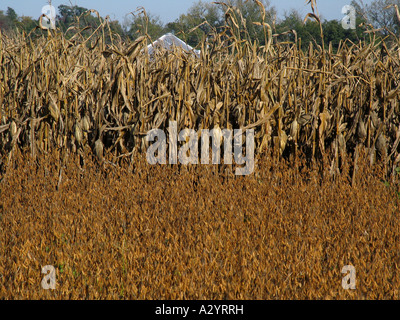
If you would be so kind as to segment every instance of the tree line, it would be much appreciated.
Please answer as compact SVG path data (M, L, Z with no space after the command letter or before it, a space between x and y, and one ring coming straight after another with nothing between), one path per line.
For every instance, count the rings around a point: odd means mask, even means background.
M253 41L257 41L262 46L266 40L261 22L263 21L269 24L276 38L289 41L300 39L305 46L311 42L322 43L319 21L303 18L299 12L293 9L284 13L283 17L277 18L277 11L268 0L251 1L237 0L224 1L224 5L200 1L191 6L187 12L181 15L175 21L163 23L159 16L154 15L143 8L131 13L121 22L116 20L109 22L110 30L125 40L133 40L146 33L154 40L166 33L173 33L195 48L213 30L217 30L224 27L228 12L233 16L240 29ZM398 9L395 5L400 6L400 0L374 0L369 4L365 4L360 0L352 0L351 4L356 10L356 29L343 29L341 21L321 19L324 44L337 47L341 41L348 39L353 42L370 39L367 29L372 30L382 37L389 35L400 37L400 15ZM76 6L59 5L56 24L60 31L74 33L70 30L86 29L81 33L89 35L105 20L94 12L88 12L87 8ZM5 12L0 10L0 31L5 32L22 32L29 33L39 28L38 21L30 17L18 16L13 8L8 7ZM265 11L261 10L260 3L264 6Z

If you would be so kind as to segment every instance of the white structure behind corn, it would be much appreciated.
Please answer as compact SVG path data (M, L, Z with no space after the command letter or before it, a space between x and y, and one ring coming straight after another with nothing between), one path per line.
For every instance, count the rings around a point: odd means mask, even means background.
M200 51L195 49L171 33L167 33L155 41L151 44L147 46L148 52L150 55L154 54L158 47L159 48L163 48L167 50L171 50L175 47L179 47L188 52L193 52L196 56L200 57Z

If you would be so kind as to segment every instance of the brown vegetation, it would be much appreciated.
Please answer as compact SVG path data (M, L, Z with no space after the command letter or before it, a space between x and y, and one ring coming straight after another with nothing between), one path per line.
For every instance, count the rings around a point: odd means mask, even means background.
M382 170L372 170L365 158L359 164L361 174L356 177L357 186L351 186L347 180L320 179L320 172L299 166L293 167L267 159L257 161L256 173L247 177L220 176L214 166L151 166L141 159L135 159L135 170L106 164L103 169L89 160L81 169L77 156L68 159L59 190L59 163L53 154L36 162L19 154L0 187L0 299L106 299L399 299L400 274L399 265L399 191L381 182ZM57 286L55 290L43 290L40 284L42 279L41 268L46 265L56 266ZM346 264L356 267L356 290L344 290L341 285L342 277L341 270Z
M132 161L134 155L148 149L145 134L152 129L159 128L165 131L171 120L177 121L179 133L184 127L198 130L216 127L229 129L252 128L256 130L256 153L263 154L273 151L277 157L294 158L301 152L307 155L309 160L328 161L332 175L339 175L342 158L349 156L356 162L361 146L367 147L371 165L380 159L384 159L386 175L393 177L400 162L399 47L397 42L389 44L372 39L371 43L357 43L343 42L336 53L333 49L312 45L307 52L302 52L300 39L293 43L274 43L271 28L266 24L260 24L259 28L264 28L267 45L259 46L246 37L246 32L237 28L237 19L232 10L227 10L225 31L213 34L203 45L200 59L179 50L162 51L152 59L146 52L146 37L140 37L133 43L124 43L107 29L107 21L88 39L77 33L70 40L62 33L55 31L35 39L24 37L10 39L3 35L0 42L0 153L9 155L6 163L0 163L0 174L4 171L16 148L28 147L33 157L56 149L63 160L69 152L82 154L85 146L89 146L101 160L104 152L114 155L113 162Z
M227 9L225 30L203 45L200 59L178 50L163 51L151 59L145 52L146 37L142 37L130 44L123 44L107 27L107 21L88 39L77 33L69 39L57 30L39 38L23 37L12 39L0 36L0 299L39 298L75 299L399 299L400 276L399 263L399 165L400 159L399 46L372 39L371 43L341 43L339 51L311 45L306 53L301 50L301 43L274 43L270 26L261 22L267 44L261 47L246 38L246 32L237 28L237 16ZM256 130L256 167L252 176L236 177L222 166L151 166L142 158L147 146L144 135L153 128L167 129L170 120L177 121L179 128L207 129L217 127L231 129L252 128ZM41 267L51 264L57 268L57 288L47 291L41 288ZM357 290L343 290L341 268L352 264L357 270Z

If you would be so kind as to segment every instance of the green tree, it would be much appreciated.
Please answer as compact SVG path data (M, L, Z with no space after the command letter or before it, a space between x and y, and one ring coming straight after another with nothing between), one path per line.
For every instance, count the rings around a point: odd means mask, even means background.
M250 39L252 41L258 40L261 45L265 45L265 36L263 27L255 24L263 22L263 9L254 1L232 0L228 2L225 2L233 8L233 15L236 23L239 27L243 35L247 35ZM276 9L270 5L270 0L258 0L263 6L265 10L265 15L264 22L268 23L271 27L275 28Z
M9 7L8 7L6 12L5 15L3 11L0 11L0 28L5 31L9 31L14 28L18 22L18 16L15 11L15 10Z
M122 26L118 20L113 20L115 21L110 21L110 27L111 31L115 33L121 35L119 36L124 36L124 31Z
M165 30L181 36L185 42L194 47L196 47L202 39L210 33L213 28L217 28L223 25L223 17L221 8L212 3L199 1L191 6L186 14L181 14L179 18L173 22L168 23Z
M293 9L288 12L285 12L284 17L277 25L277 34L284 34L279 37L280 40L287 40L294 41L295 37L294 33L287 33L288 31L295 30L299 40L301 39L302 48L307 49L311 41L321 45L321 38L319 26L317 22L309 19L303 24L303 19L295 9ZM331 43L334 50L338 48L339 42L348 39L353 42L357 42L361 39L366 38L362 28L356 28L356 30L349 29L347 30L342 27L341 21L337 20L325 20L322 22L322 26L324 37L324 43L326 48ZM361 16L356 16L357 22L357 26L363 21Z
M340 42L346 40L346 39L350 40L355 43L359 41L363 36L362 31L363 30L359 28L355 30L349 29L343 29L341 21L335 20L328 21L324 21L323 26L323 30L325 43L326 47L331 43L335 51L338 47Z
M304 19L300 16L299 12L292 8L289 12L284 14L284 19L280 21L277 25L276 30L278 34L288 33L286 32L293 30L297 33L297 39L301 41L302 47L303 49L307 49L311 41L312 42L321 43L321 38L319 26L318 22L311 20L307 20L304 24L303 21ZM295 37L294 33L289 33L284 36L282 40L289 40L294 41Z
M19 20L19 27L27 33L31 32L34 28L38 26L38 21L31 18L32 17L26 16L22 16Z
M5 15L3 11L0 11L0 30L8 32L18 31L22 30L28 33L34 29L38 25L37 21L34 20L30 17L25 16L19 17L13 8L8 7Z
M2 32L5 31L9 30L10 28L9 22L7 17L4 13L4 11L0 10L0 29Z
M9 7L8 6L6 13L6 15L11 25L15 25L18 21L18 16L14 9Z
M400 31L400 22L395 9L393 6L389 8L387 7L393 4L400 7L400 0L374 0L369 4L365 4L360 0L353 0L351 4L356 8L357 17L360 21L364 21L372 25L376 29L381 29L380 33L385 36L391 32L395 34L399 35Z
M74 33L79 32L84 37L89 37L103 23L104 19L96 14L96 12L90 12L87 8L76 6L71 6L61 5L58 7L59 13L57 17L57 23L61 30L65 32L67 30L72 26L79 28L79 29L70 30L67 36L72 37ZM122 28L116 21L110 24L111 30L115 32L121 32ZM105 41L109 41L108 37Z
M187 13L182 15L175 21L167 24L166 29L170 32L177 34L181 34L183 39L189 44L194 47L215 28L216 29L222 27L225 23L232 24L238 27L235 32L238 32L241 37L245 37L253 41L257 40L261 44L265 43L264 27L253 24L263 22L263 11L259 5L254 1L232 0L223 2L223 4L217 4L200 1L191 6ZM275 8L270 6L269 0L260 0L259 2L264 5L266 15L264 21L273 26L274 20L276 13Z
M83 13L87 11L87 9L82 7L77 6L73 6L62 5L58 6L59 15L57 17L57 21L62 31L63 30L64 31L74 24L77 23L77 18L81 16Z
M131 39L135 39L139 36L144 35L147 33L153 41L160 37L165 33L165 29L163 24L159 16L156 16L150 13L144 14L145 13L140 13L136 15L133 15L125 21L124 26L125 30L125 34Z
M285 32L285 35L280 37L280 39L294 41L295 37L294 33L286 33L292 30L296 31L298 37L305 38L303 34L302 35L303 28L303 24L302 19L299 13L299 12L294 9L292 9L288 12L284 12L284 17L281 21L280 20L276 26L276 33L279 34L284 34ZM306 40L308 39L303 39Z

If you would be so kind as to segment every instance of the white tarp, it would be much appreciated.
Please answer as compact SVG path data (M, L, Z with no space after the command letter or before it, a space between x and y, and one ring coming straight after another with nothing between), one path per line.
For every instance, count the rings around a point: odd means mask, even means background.
M175 46L180 47L184 50L188 52L193 52L198 56L200 56L200 51L195 49L171 33L169 33L164 35L155 41L151 44L147 46L149 54L151 55L157 47L161 47L166 49L168 50Z

